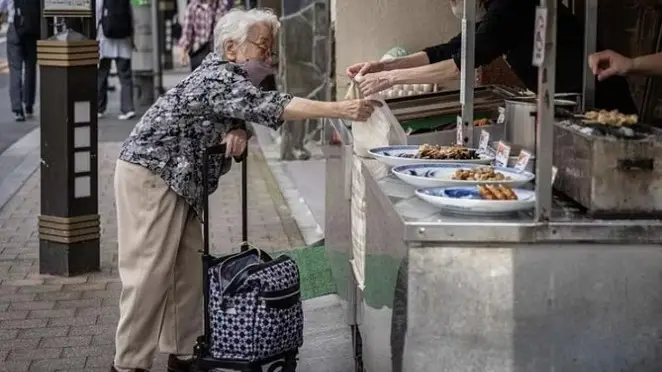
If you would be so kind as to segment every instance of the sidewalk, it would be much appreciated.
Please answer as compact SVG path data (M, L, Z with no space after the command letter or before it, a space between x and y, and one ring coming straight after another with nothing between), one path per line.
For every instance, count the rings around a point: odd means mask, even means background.
M120 285L116 267L117 242L112 179L115 161L121 144L115 140L108 142L103 140L99 145L99 210L102 225L101 248L102 255L101 272L73 278L43 276L38 274L38 256L37 217L40 212L40 192L39 171L34 172L0 210L0 371L15 372L27 371L62 372L107 372L113 356L114 332L118 315L117 307ZM255 140L250 145L248 184L249 212L249 241L269 252L293 250L304 245L304 240ZM306 322L306 343L301 351L300 371L321 372L345 372L351 370L351 343L340 306L332 295L307 301L304 306ZM235 166L231 172L222 177L217 192L210 198L212 251L216 254L237 251L241 240L240 197L240 166ZM115 126L109 132L125 132L133 123L113 123L103 124ZM152 371L165 371L164 356L158 355Z

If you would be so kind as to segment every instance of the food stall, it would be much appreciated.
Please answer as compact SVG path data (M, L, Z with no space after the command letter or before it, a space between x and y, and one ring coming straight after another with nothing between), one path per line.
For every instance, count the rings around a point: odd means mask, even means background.
M658 371L662 362L662 325L658 319L662 309L662 212L662 137L658 131L643 124L624 125L630 118L599 119L589 112L593 99L592 77L588 71L582 99L585 115L554 110L556 0L543 0L537 15L537 40L541 46L534 58L540 73L535 140L535 174L496 167L505 181L494 190L480 185L464 202L463 188L429 188L435 184L459 184L463 179L456 172L471 169L452 169L450 178L442 175L444 166L418 163L400 147L375 151L376 158L359 158L360 180L352 170L351 134L342 122L328 121L329 127L341 134L341 146L327 147L327 211L326 238L329 257L341 297L346 300L349 324L353 327L358 368L368 371L459 371ZM456 138L468 148L484 146L482 130L473 129L473 68L463 68L461 93L462 119L458 120ZM472 66L474 1L465 1L463 24L463 67ZM595 49L596 1L587 0L586 54ZM363 218L357 228L350 201L357 183L363 185ZM363 230L363 253L353 248L352 229ZM473 153L453 158L479 164L490 156ZM502 203L498 194L507 196L514 191L516 200ZM496 158L504 165L504 154L497 147Z

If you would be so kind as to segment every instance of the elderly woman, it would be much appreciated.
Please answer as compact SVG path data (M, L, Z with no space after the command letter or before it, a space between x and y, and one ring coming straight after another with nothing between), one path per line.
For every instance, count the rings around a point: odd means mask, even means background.
M198 251L202 246L200 218L202 207L202 154L206 147L224 142L233 156L241 156L246 149L247 133L245 121L276 128L285 120L332 117L363 121L370 117L376 103L362 100L335 102L322 102L293 97L284 93L263 90L256 86L270 73L271 51L280 23L272 13L264 10L234 10L223 16L215 27L214 50L193 73L165 94L146 112L122 147L116 167L115 190L118 221L118 264L122 287L120 299L120 318L116 335L116 352L112 371L148 371L156 350L169 354L168 370L172 372L192 371L190 356L197 336L201 334L202 301L201 262ZM221 156L212 160L210 192L217 187L219 177L228 170Z

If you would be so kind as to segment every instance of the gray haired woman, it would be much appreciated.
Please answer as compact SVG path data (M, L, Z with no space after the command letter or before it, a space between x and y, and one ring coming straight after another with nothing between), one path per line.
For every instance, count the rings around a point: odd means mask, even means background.
M190 356L197 336L201 334L202 301L201 264L198 251L203 244L199 217L203 208L202 155L205 148L224 142L233 156L243 156L249 136L245 122L277 128L284 120L331 117L363 121L370 117L376 103L372 101L356 100L337 102L322 102L293 97L284 93L262 90L257 86L270 74L271 52L280 23L271 12L263 10L234 10L219 19L214 31L214 50L194 72L165 94L146 112L122 147L116 167L115 186L118 226L118 265L122 288L120 299L120 317L116 335L116 354L111 371L146 371L150 369L157 346L161 352L169 354L168 372L187 372L193 370ZM220 176L227 171L221 156L211 160L209 191L215 190Z

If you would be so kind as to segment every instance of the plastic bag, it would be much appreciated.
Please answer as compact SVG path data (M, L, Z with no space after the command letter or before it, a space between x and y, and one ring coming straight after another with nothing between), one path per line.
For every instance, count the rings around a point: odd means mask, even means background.
M365 97L382 103L382 107L376 107L371 117L365 122L352 122L352 130L354 153L363 157L371 157L369 150L376 147L380 147L392 145L402 145L407 143L407 137L402 127L382 98L376 97ZM358 86L353 80L344 99L356 99L363 98ZM360 79L359 75L356 79Z

